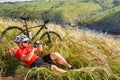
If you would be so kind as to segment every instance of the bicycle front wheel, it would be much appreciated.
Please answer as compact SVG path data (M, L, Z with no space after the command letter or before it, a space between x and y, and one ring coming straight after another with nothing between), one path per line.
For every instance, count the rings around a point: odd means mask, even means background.
M1 38L3 42L13 44L14 43L13 38L15 36L22 33L25 34L24 30L21 28L17 26L12 26L7 28L2 32L2 33L0 37Z
M61 40L61 38L59 34L53 31L50 31L45 33L40 37L40 41L41 40L46 44L48 44L54 42L55 43Z

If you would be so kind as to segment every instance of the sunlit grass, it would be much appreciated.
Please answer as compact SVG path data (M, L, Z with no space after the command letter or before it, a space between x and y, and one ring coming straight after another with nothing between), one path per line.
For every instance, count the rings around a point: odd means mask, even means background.
M57 41L47 46L43 46L43 52L40 54L38 55L44 55L56 51L54 52L59 52L68 62L76 68L76 69L71 70L67 70L67 73L62 73L64 74L58 73L60 72L53 71L49 68L43 67L39 68L25 69L26 67L18 65L21 64L17 62L17 60L10 57L6 57L4 53L5 50L13 46L10 45L12 44L7 44L0 42L0 56L0 61L2 65L0 65L1 66L0 73L1 71L0 75L6 75L7 72L11 73L20 73L21 70L26 70L25 72L23 71L25 75L24 80L32 79L35 80L119 80L120 78L120 53L120 43L119 39L120 38L116 39L109 35L101 33L98 33L94 31L87 31L81 30L76 27L77 28L67 27L63 27L59 25L57 25L50 23L52 24L48 24L49 29L54 31L60 34L62 38L62 40L61 41ZM0 32L5 28L3 27L2 26ZM17 24L16 22L16 25L20 25L22 24ZM31 22L31 24L33 23L34 25L34 22ZM14 72L12 71L10 71L14 69ZM34 29L33 33L35 31ZM58 65L58 66L62 67L59 65ZM10 25L9 21L8 22Z

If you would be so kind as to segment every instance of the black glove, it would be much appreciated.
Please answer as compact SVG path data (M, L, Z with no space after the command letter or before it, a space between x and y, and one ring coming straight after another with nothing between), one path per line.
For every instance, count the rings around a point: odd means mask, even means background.
M39 47L38 46L37 42L35 42L33 46L35 48Z
M38 45L42 45L43 43L43 41L41 39L40 41L36 41L33 46L35 48L39 47L38 46Z

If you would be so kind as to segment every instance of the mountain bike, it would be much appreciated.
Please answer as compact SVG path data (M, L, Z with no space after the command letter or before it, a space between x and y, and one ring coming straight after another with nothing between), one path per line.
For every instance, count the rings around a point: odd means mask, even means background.
M41 25L30 27L29 28L27 22L29 19L29 17L20 17L24 22L24 23L23 27L15 26L11 26L7 28L3 31L2 30L1 39L6 42L10 42L13 43L13 37L19 34L23 34L27 35L28 39L29 37L32 42L37 36L40 36L39 40L41 40L46 44L50 44L48 43L55 42L57 40L61 40L61 38L59 34L53 31L49 31L49 30L46 25L48 22L49 24L49 20L47 20L43 21L43 24ZM34 28L36 30L38 30L34 33L33 37L31 34L32 30L30 30ZM44 30L46 31L42 32L44 28ZM40 34L41 33L43 34Z

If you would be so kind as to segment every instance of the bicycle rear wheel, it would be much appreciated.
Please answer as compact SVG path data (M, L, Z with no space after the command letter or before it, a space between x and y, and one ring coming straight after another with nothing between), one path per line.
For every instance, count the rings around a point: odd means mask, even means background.
M13 37L17 35L22 33L25 34L24 30L21 28L17 26L12 26L7 28L2 32L2 33L0 37L2 41L3 42L7 44L9 43L10 44L14 44Z
M50 32L46 32L40 37L40 41L41 40L46 44L53 43L51 42L55 43L61 40L61 38L59 34L53 31L48 31Z

